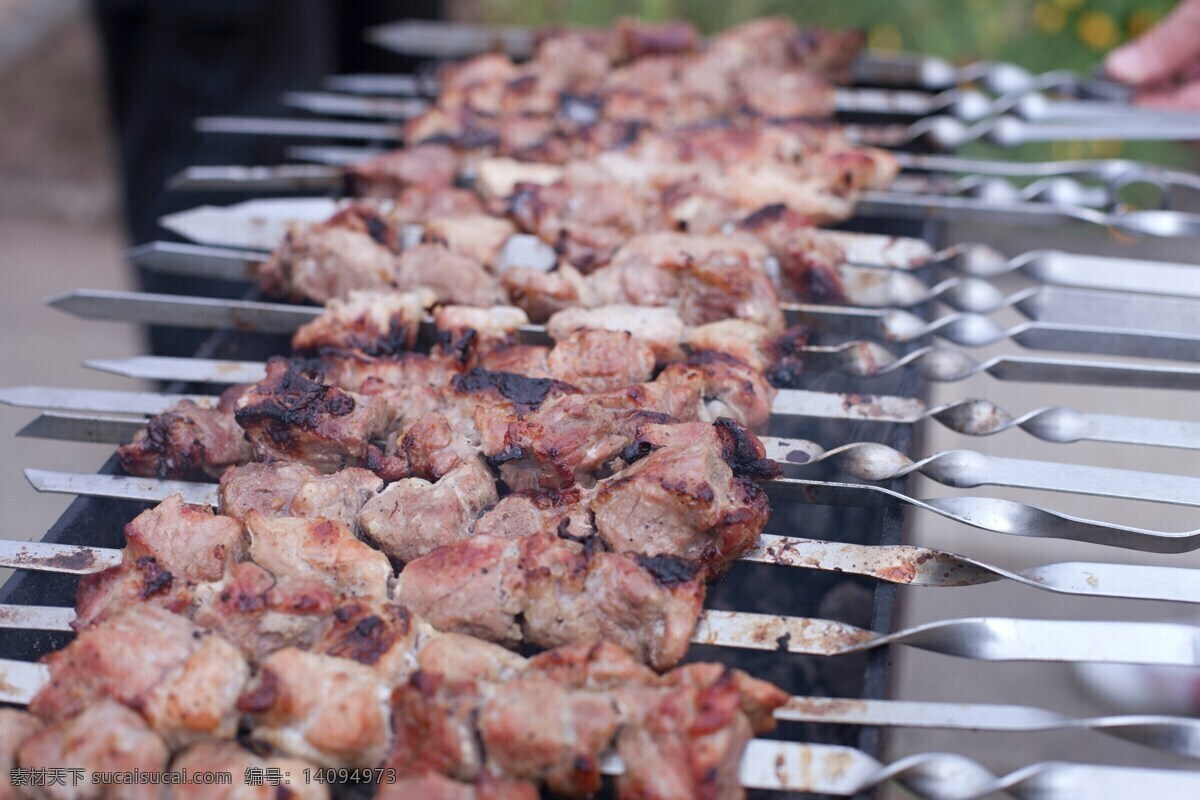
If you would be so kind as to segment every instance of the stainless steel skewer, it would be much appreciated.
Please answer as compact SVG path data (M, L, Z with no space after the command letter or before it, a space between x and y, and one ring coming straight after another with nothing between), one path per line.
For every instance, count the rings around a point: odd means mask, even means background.
M741 558L747 561L796 568L852 574L902 585L940 588L974 586L1006 579L1035 589L1073 595L1200 603L1200 572L1190 569L1119 564L1077 562L1042 565L1019 571L1010 571L963 556L923 547L907 546L865 545L762 534L757 547ZM80 574L99 572L121 563L121 551L116 549L0 539L0 567ZM1196 754L1200 758L1200 739L1195 740ZM68 473L53 473L62 481Z
M807 363L818 369L835 370L858 377L873 378L911 367L926 381L955 382L984 372L1000 380L1046 382L1050 383L1200 390L1200 367L1189 367L1002 354L980 362L961 350L928 346L897 356L878 343L859 340L835 345L806 345L800 349ZM289 305L169 296L142 298L134 302L111 293L96 292L91 297L76 293L51 300L52 305L84 315L96 315L102 305L109 309L124 309L123 319L181 325L193 320L204 327L279 333L294 330L301 321L316 317L320 309ZM1068 343L1084 350L1098 349L1122 355L1136 354L1191 357L1193 333L1160 333L1094 329L1087 326L1027 323L1023 337L1029 344L1057 347ZM535 337L541 332L540 326L525 326L522 332ZM1061 339L1038 339L1052 331Z
M866 394L845 394L786 389L778 391L772 406L773 415L825 419L910 424L933 418L955 432L972 436L989 436L1017 427L1044 441L1066 443L1084 440L1200 450L1200 422L1090 413L1064 406L1042 407L1016 416L985 399L963 399L928 408L917 398ZM138 356L129 358L85 361L85 366L128 377L155 380L224 384L257 382L265 375L262 363L148 356ZM39 387L0 389L1 401L38 406ZM111 403L118 402L116 398L99 398L100 408L92 408L86 393L81 391L75 410L112 411ZM61 404L67 401L61 390L52 390L52 397ZM151 404L148 397L141 402Z
M931 286L903 269L841 265L838 269L848 304L867 308L908 307L935 300L961 311L987 313L1013 306L1029 319L1049 323L1089 325L1102 318L1107 326L1123 329L1180 332L1200 331L1195 299L1200 299L1200 269L1189 265L1119 259L1110 267L1108 259L1037 250L1028 261L1014 259L1007 262L997 254L960 258L943 253L939 269L951 276ZM269 257L258 251L166 242L153 242L127 250L126 256L133 264L162 273L239 281L256 281L258 266ZM995 269L989 264L1011 265L1049 279L1044 285L1028 287L1006 296L984 278L954 274L952 267L967 260L976 269ZM1174 276L1171 283L1157 288L1158 296L1141 294L1150 278ZM1075 289L1065 285L1075 281L1106 286L1102 289ZM1177 299L1167 295L1173 289L1182 295ZM1130 283L1129 288L1120 288L1117 283ZM794 303L783 307L795 309Z
M1067 321L1033 320L1005 329L986 316L970 312L957 312L928 322L906 311L790 303L781 305L790 324L803 324L816 332L864 337L887 343L907 343L932 335L966 347L981 347L1009 340L1030 349L1192 361L1200 361L1200 304L1190 303L1182 309L1188 330L1139 329L1125 324L1097 325L1096 320L1105 318L1096 302L1059 312ZM321 308L291 304L105 290L75 290L47 299L47 305L79 317L102 320L267 333L289 333L319 316ZM530 325L522 328L520 333L527 341L547 342L543 327ZM1167 304L1161 301L1144 301L1153 316L1153 307ZM1110 299L1120 309L1124 301L1119 296Z
M978 529L1033 538L1055 538L1147 552L1182 553L1200 548L1200 530L1180 532L1151 530L1075 517L1024 503L985 497L955 497L920 499L873 484L782 478L764 484L770 496L780 501L871 508L887 508L905 504ZM189 503L217 505L216 485L117 476L53 472L44 470L26 469L25 473L32 486L40 492L158 501L179 491Z
M1152 791L1161 796L1186 796L1200 790L1200 778L1187 771L1055 763L1034 764L1007 776L997 777L975 762L951 754L928 754L912 756L885 766L861 751L843 746L810 744L753 739L746 744L738 779L746 788L846 796L853 796L894 779L928 800L971 800L1004 791L1024 800L1123 800L1132 791ZM0 701L25 706L49 679L49 669L42 664L0 659ZM600 766L606 774L620 774L624 766L617 757L606 757ZM1151 733L1158 732L1150 723Z

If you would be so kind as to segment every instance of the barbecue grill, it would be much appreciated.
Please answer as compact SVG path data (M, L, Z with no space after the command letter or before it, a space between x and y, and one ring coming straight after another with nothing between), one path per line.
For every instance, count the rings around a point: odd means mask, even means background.
M809 702L795 706L779 730L779 739L854 748L864 754L879 754L881 724L922 725L939 719L949 727L1026 729L1085 726L1196 757L1200 728L1183 719L1080 723L1029 710L858 704L814 698L881 700L887 696L889 640L975 659L1148 660L1195 664L1186 646L1197 634L1189 628L995 619L894 631L895 584L968 585L1000 578L1060 592L1200 601L1200 590L1188 572L1096 564L1102 589L1055 565L1015 573L948 554L900 549L904 504L916 505L986 530L1080 540L1161 553L1195 549L1194 536L1132 530L1001 501L985 507L963 498L924 501L908 490L906 477L915 470L955 487L993 484L1196 504L1195 480L1180 477L1039 467L946 453L916 461L912 424L928 418L962 434L988 434L1018 427L1048 442L1091 440L1200 449L1196 423L1105 417L1072 408L1033 411L1018 417L981 399L932 409L922 405L922 378L952 381L983 370L1003 379L1200 388L1200 330L1188 323L1200 286L1186 265L1090 260L1086 266L1071 254L949 255L892 272L903 277L871 296L866 280L845 313L807 305L789 311L815 329L813 356L849 368L810 371L790 401L812 409L802 392L840 393L848 406L840 413L776 413L768 452L786 462L803 447L791 440L813 440L831 447L848 441L867 445L834 454L806 452L794 461L814 462L773 487L771 534L872 547L829 548L818 559L822 569L802 572L770 563L789 563L785 544L742 563L715 585L705 607L719 611L820 618L863 630L834 627L805 639L803 632L776 624L766 646L745 647L745 634L722 634L712 622L710 641L742 637L742 646L696 645L689 658L719 660L777 684ZM994 142L1012 144L1027 136L1075 138L1079 127L1037 122L1046 106L1015 103L1032 89L1059 88L1087 99L1055 100L1062 115L1120 113L1120 98L1103 81L1025 75L1006 64L954 69L938 61L861 58L855 73L862 83L909 88L844 93L838 105L860 129L859 139L903 146L902 163L917 169L1005 172L1002 163L928 156L925 144L952 146L990 132ZM215 329L189 366L153 360L100 367L168 381L166 393L208 393L288 347L287 334L316 310L298 306L279 308L251 289L244 304L78 291L56 301L65 311L90 316ZM905 191L866 197L848 230L946 245L943 219L982 218L1019 223L1061 223L1064 219L1163 236L1196 236L1198 218L1177 209L1131 212L1110 205L1094 185L996 197L974 185L917 177ZM821 793L847 795L898 776L924 796L974 796L1005 784L950 756L912 760L878 772L858 754L816 749L811 773L794 763L764 763L766 750L748 753L758 784L815 787ZM279 236L246 208L163 221L199 245L158 243L130 254L139 263L161 271L243 276ZM122 527L163 489L136 481L89 479L59 473L30 474L37 489L81 494L42 540L49 544L120 548ZM127 439L138 423L100 413L154 413L155 397L6 392L0 399L59 411L35 420L27 435L113 442ZM1120 796L1132 787L1159 786L1166 797L1195 788L1187 775L1051 765L1004 781L1014 792L1048 797L1074 797L1077 790ZM308 193L341 185L341 170L304 166L190 170L179 182L184 189L289 189ZM399 26L371 32L376 42L426 55L461 56L498 42L519 53L529 42L525 32ZM19 570L0 588L0 603L18 606L72 606L77 573L89 571L93 550L52 550L58 572ZM296 95L290 101L319 112L345 116L406 116L416 101L373 102L365 109L353 92L385 94L407 84L409 93L429 85L429 75L330 80L348 94ZM396 129L385 122L202 120L203 129L368 140L392 139ZM1125 365L1091 354L1086 360L1013 356L976 362L961 349L1008 340L1030 347L1105 355L1149 355L1181 362L1170 367ZM0 625L0 655L26 662L63 645L62 615L21 628ZM919 118L950 110L974 127L927 126L933 141L911 134L922 121L882 127L873 124L883 111ZM1004 297L987 281L999 273L1019 271L1041 283L1020 296ZM865 336L884 340L893 365L879 368L880 351L850 360L844 346ZM1136 166L1140 177L1161 187L1200 187L1197 177ZM998 328L984 314L1010 305L1030 318L1020 330ZM365 148L308 148L307 154L330 164L363 156ZM326 201L280 207L283 219L328 217ZM1001 97L982 106L979 96L952 88L972 79ZM1107 332L1088 324L1103 309L1128 323ZM1153 134L1177 139L1195 121L1169 120ZM1080 179L1108 173L1119 167L1078 164L1069 174ZM1133 295L1122 299L1102 291L1115 288L1171 294L1188 300ZM832 480L847 473L880 488L867 491ZM1027 121L994 121L996 110L1023 109ZM789 650L824 648L840 655L804 655ZM111 477L121 472L114 456L100 472ZM882 409L880 396L913 403ZM934 300L958 309L956 315L934 311ZM1121 136L1141 136L1145 129L1121 128ZM939 100L920 90L949 89ZM205 238L214 230L228 237L220 242Z

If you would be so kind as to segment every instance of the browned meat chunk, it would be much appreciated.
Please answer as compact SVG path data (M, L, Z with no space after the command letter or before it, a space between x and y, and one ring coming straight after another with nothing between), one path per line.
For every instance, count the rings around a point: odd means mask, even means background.
M626 649L660 670L675 664L686 650L703 602L704 587L695 564L669 557L649 558L591 551L551 534L511 541L483 535L436 551L409 564L400 576L396 599L427 619L435 628L474 635L510 646L523 642L544 648L575 642L608 641Z
M47 784L32 789L31 797L59 800L160 800L163 786L152 784L102 782L102 773L130 774L136 771L159 773L165 770L169 759L169 749L137 713L111 700L100 699L81 710L78 716L63 719L41 730L25 741L18 752L18 762L23 769L53 770L68 767L85 771L77 782L69 775L62 785Z
M281 245L260 268L260 284L265 294L297 301L310 300L322 304L335 297L346 297L351 290L380 289L393 285L396 279L399 242L395 228L371 206L360 203L349 206L329 220L320 224L295 226L289 231Z
M393 571L385 555L356 538L352 530L344 524L324 519L305 519L285 517L266 517L252 511L245 522L250 539L250 556L256 564L277 575L323 582L333 593L346 597L386 599Z
M590 393L610 391L649 380L655 368L655 355L651 348L628 332L617 332L605 330L581 330L571 334L564 339L557 341L548 358L548 365L553 378L578 387L581 391Z
M370 355L386 355L411 350L415 344L420 325L434 299L432 293L423 290L409 292L387 291L352 291L346 300L338 298L331 299L320 316L299 328L292 337L292 349L299 353L316 353L323 349L358 350Z
M234 520L213 514L210 508L184 504L176 494L135 518L125 528L127 544L119 566L81 577L78 590L75 628L82 629L131 604L148 602L176 612L185 611L194 603L196 584L220 580L228 568L244 554L241 526Z
M244 463L253 457L253 450L229 409L220 409L183 399L168 410L151 418L146 428L137 432L131 442L118 448L118 457L124 470L132 476L187 480L208 480L219 477L232 465Z
M269 464L252 463L230 469L222 477L220 484L220 506L222 514L244 522L252 511L267 516L298 517L307 519L324 518L356 528L358 514L364 504L382 489L383 481L368 470L349 467L325 476L306 464L277 462Z
M229 785L206 785L198 783L186 783L173 786L171 790L171 800L279 800L280 789L285 789L288 800L327 800L330 796L327 786L321 782L304 782L304 769L313 770L313 764L301 760L275 757L263 758L232 742L207 742L192 746L178 755L171 763L172 771L194 774L205 772L229 772L234 778ZM245 775L251 770L279 769L285 777L285 786L255 785L246 781Z
M407 465L407 472L414 477L430 481L437 481L466 462L475 458L474 448L452 425L448 418L440 413L434 412L421 417L400 436L397 445L398 454Z
M545 677L531 676L504 683L482 708L478 722L480 736L490 761L508 774L545 783L552 792L573 796L587 796L599 791L601 784L600 759L616 732L619 722L617 711L611 699L600 693L571 690Z
M428 144L397 149L350 167L347 171L356 195L368 197L395 198L404 188L413 187L432 189L451 186L456 181L460 165L460 155L446 145Z
M686 361L668 365L655 380L656 385L698 395L704 407L698 418L704 421L712 421L723 416L731 417L755 431L764 431L769 424L775 391L760 372L733 357L720 352L705 351L696 354Z
M477 457L470 457L459 466L451 470L434 483L420 478L409 478L396 482L366 504L360 514L359 523L365 535L391 557L407 562L429 553L433 549L471 536L474 523L483 512L498 502L495 480L487 466Z
M681 344L687 335L687 327L674 308L666 308L618 304L587 308L572 308L561 311L549 318L546 327L548 335L557 341L565 340L572 332L579 330L600 330L628 332L651 348L658 362L664 364L682 358Z
M236 700L250 674L247 662L235 648L218 636L207 634L182 617L153 606L135 605L78 634L71 644L43 659L50 670L50 680L30 703L30 710L50 721L65 719L104 699L112 699L136 709L167 743L176 746L207 737L232 738L237 726Z
M381 675L371 668L351 660L286 648L269 655L263 662L258 674L237 701L238 708L250 716L254 724L254 737L288 754L303 758L319 765L337 768L374 768L382 762L390 743L390 721L386 702L390 690Z
M402 606L387 602L356 600L346 600L337 606L311 649L315 652L352 660L373 668L390 686L406 680L416 667L414 653L419 657L429 646L425 643L418 652L418 645L432 632L428 625L418 620Z
M393 741L386 765L402 775L434 771L464 781L474 779L481 771L483 759L475 728L480 688L474 680L461 681L421 670L415 673L408 682L396 687L392 694Z
M505 372L523 375L532 378L550 378L549 357L550 348L538 345L513 345L495 349L488 352L478 361L478 365L489 372Z
M544 533L558 533L581 542L595 532L587 508L591 493L573 486L560 491L542 493L521 492L508 495L476 521L475 534L517 539Z
M364 462L373 446L370 441L383 437L388 421L387 404L380 398L353 395L334 387L322 384L320 373L311 378L297 370L285 359L273 358L267 363L267 376L237 402L235 417L246 433L261 461L301 461L324 473L331 473L347 466L358 466Z
M223 581L202 588L191 616L196 625L219 634L240 650L251 663L258 663L270 653L287 646L311 647L326 625L335 606L335 598L323 581L275 575L252 562L242 562L233 566Z
M405 251L400 257L396 267L395 284L397 288L407 291L423 288L431 290L439 303L485 306L505 303L505 296L497 281L478 261L440 245L423 244Z
M833 237L806 225L806 218L782 205L772 205L761 209L747 216L737 224L740 229L751 232L766 244L778 260L782 276L781 282L784 296L806 302L838 304L846 302L845 290L838 268L847 261L845 251Z
M765 493L749 478L736 477L724 455L719 426L694 423L682 425L651 425L642 430L646 436L666 435L665 445L610 478L600 482L589 505L599 537L614 551L639 553L652 556L667 554L700 562L718 574L735 559L754 547L771 513ZM758 444L749 433L741 429L748 441Z
M428 218L424 227L424 241L444 245L452 251L481 264L492 266L504 245L516 230L515 226L505 218L480 213Z
M412 186L399 191L387 216L396 225L420 225L432 217L447 217L482 213L484 209L482 201L476 193L466 189L452 187L432 188L428 189Z
M580 306L588 307L598 304L589 280L569 264L564 262L555 270L547 272L531 267L514 267L502 272L501 281L513 304L521 307L534 322L545 322L557 313Z

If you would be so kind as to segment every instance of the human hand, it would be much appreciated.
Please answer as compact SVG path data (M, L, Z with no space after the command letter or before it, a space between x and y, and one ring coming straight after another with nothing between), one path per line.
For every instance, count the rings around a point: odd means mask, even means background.
M1140 105L1179 109L1200 110L1200 0L1182 0L1164 20L1135 40L1111 52L1105 60L1104 68L1112 78L1135 87L1134 102Z

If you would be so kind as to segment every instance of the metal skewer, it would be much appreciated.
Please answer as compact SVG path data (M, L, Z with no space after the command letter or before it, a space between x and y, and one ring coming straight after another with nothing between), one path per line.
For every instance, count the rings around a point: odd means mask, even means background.
M1185 796L1200 790L1200 778L1187 771L1070 764L1058 762L1031 765L1007 776L997 777L978 764L960 756L940 754L914 755L886 766L861 751L844 746L809 744L753 739L746 745L738 778L745 788L853 796L894 779L928 800L969 800L1005 791L1019 798L1052 800L1115 800L1130 791L1154 791L1166 796ZM25 706L49 679L49 669L42 664L0 659L0 701ZM606 775L620 774L624 768L618 757L604 757L600 767ZM1152 734L1158 731L1151 722L1147 727Z
M1075 517L1019 502L981 497L955 497L920 499L876 485L784 478L763 484L771 497L784 501L822 505L882 508L907 505L977 529L1033 538L1055 538L1147 552L1182 553L1200 548L1200 530L1180 532L1150 530ZM157 502L174 493L182 493L188 502L217 506L217 487L211 484L25 469L26 477L38 492L143 500Z
M1075 595L1200 603L1200 582L1195 569L1081 562L1050 564L1013 572L953 553L915 546L864 545L762 534L757 547L741 558L746 561L787 567L852 574L901 585L940 588L973 586L1007 580L1044 591ZM0 567L75 574L97 573L121 563L121 551L117 549L0 539ZM1195 743L1200 758L1200 738Z
M1200 450L1200 422L1088 413L1064 406L1042 407L1016 416L985 399L964 399L929 408L917 398L883 395L834 393L779 389L771 408L774 416L907 424L933 419L958 433L973 436L989 436L1017 427L1044 441L1066 443L1085 440ZM155 380L224 384L258 382L265 373L262 363L148 356L130 358L86 361L85 366L128 377ZM52 390L58 406L39 405L40 387L17 387L0 391L0 402L63 410L121 411L112 407L117 398L97 403L104 407L92 409L84 395L78 393L74 408L64 408L61 404L67 401L61 390Z
M859 340L835 345L806 345L798 349L810 366L824 370L835 370L858 377L873 378L911 367L926 381L955 382L984 372L1000 380L1047 382L1051 383L1181 389L1200 389L1200 368L1015 355L1000 355L981 362L960 350L928 346L897 356L878 343ZM132 299L125 293L97 291L90 294L75 292L52 299L49 304L78 315L110 319L117 312L120 320L286 334L319 315L320 309L314 307L163 295ZM1200 352L1193 344L1196 333L1125 331L1074 325L1030 322L1015 329L1026 345L1058 349L1066 347L1117 354L1191 358ZM535 341L544 341L542 326L523 326L521 334Z

